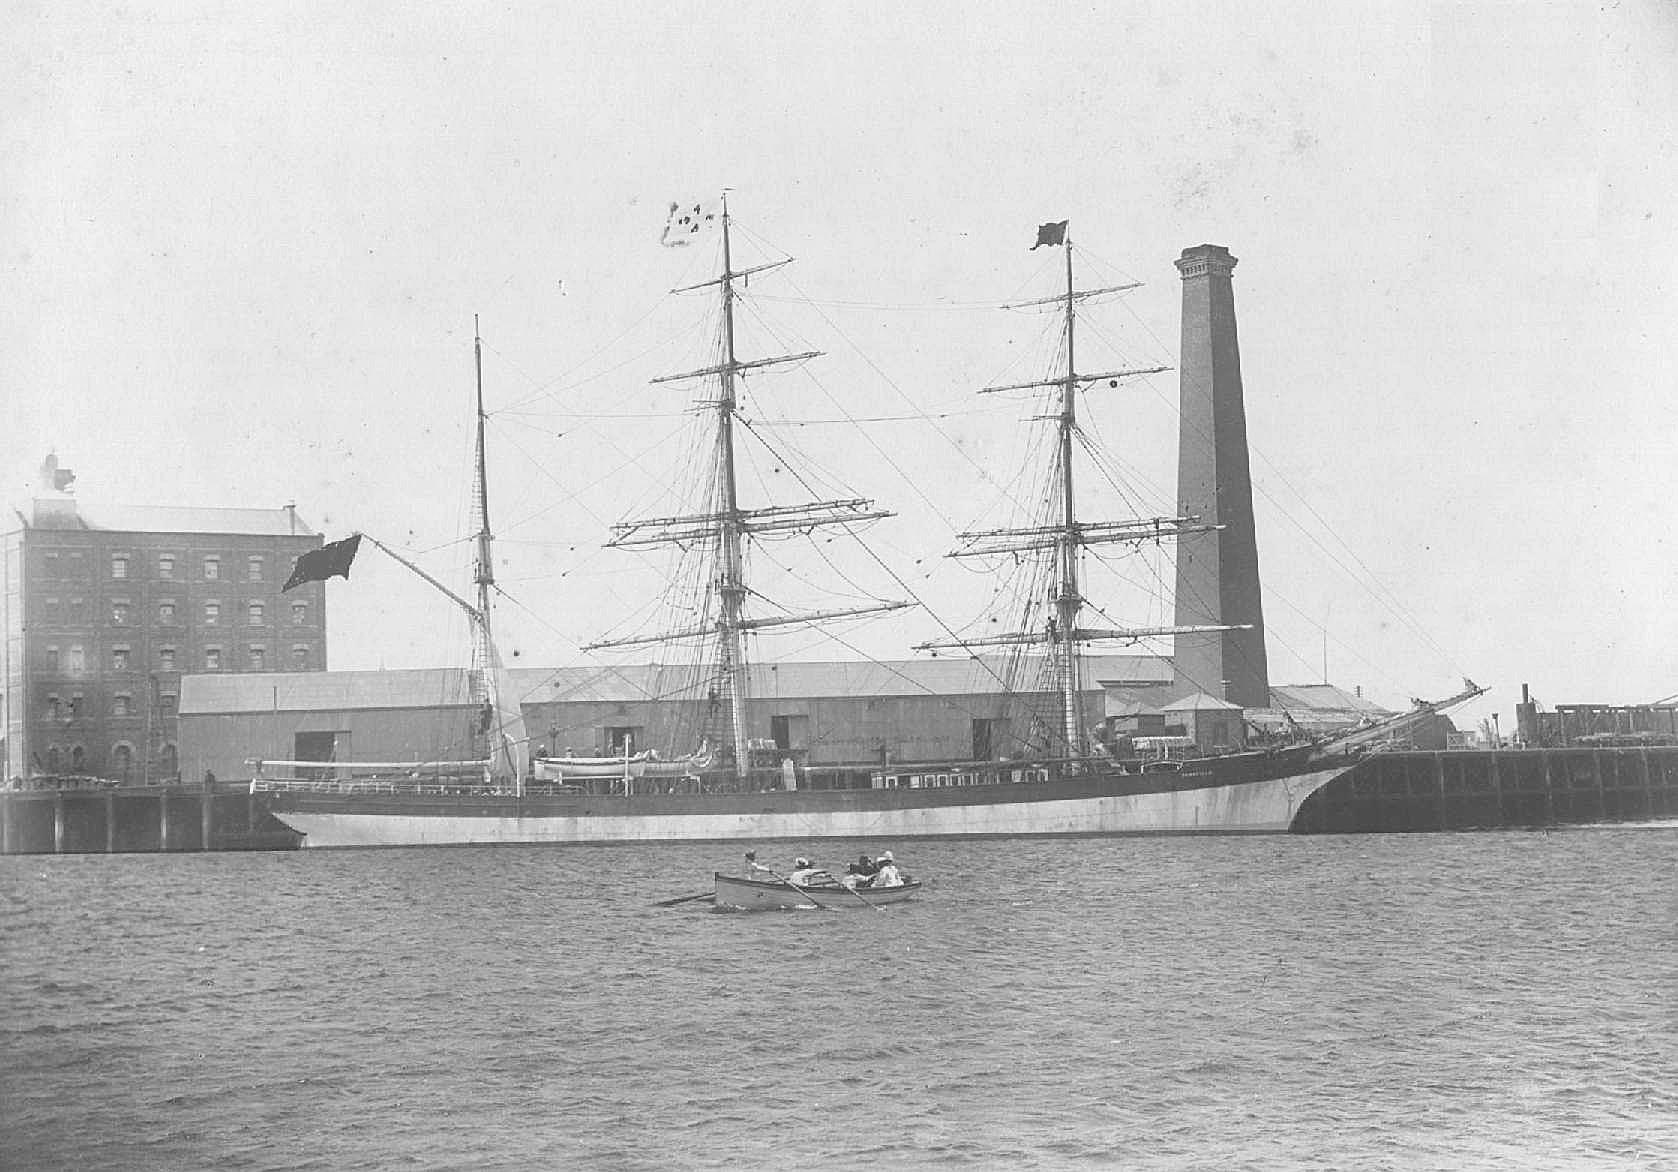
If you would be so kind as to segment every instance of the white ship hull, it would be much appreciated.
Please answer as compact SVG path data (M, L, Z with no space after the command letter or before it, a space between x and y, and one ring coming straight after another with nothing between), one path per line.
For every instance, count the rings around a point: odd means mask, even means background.
M306 835L305 847L350 847L494 844L568 844L781 839L1267 833L1286 832L1305 799L1350 767L1341 766L1233 784L1061 798L1022 793L1022 786L974 787L1003 792L990 801L976 792L875 790L719 796L678 801L655 797L628 799L522 799L413 802L386 795L269 793L275 817ZM1051 783L1041 789L1066 788L1070 783Z

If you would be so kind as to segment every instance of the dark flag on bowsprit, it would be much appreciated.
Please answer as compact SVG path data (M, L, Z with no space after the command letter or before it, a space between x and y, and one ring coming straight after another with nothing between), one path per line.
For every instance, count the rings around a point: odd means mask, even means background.
M326 544L319 548L305 553L296 559L291 574L282 588L282 593L302 584L314 581L323 581L335 575L348 579L351 565L357 553L361 537L359 533L339 541Z
M1059 246L1064 244L1069 221L1041 224L1038 229L1036 242L1030 250L1045 246Z

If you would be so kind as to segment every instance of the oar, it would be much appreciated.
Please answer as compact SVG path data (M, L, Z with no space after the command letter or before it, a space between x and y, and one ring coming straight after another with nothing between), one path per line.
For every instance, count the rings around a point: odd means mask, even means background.
M808 889L792 882L791 880L764 866L765 871L776 879L795 891L807 896L814 903L825 910L833 910L809 893Z
M829 908L813 895L810 888L801 886L782 876L772 870L765 868L767 872L786 885L810 898L812 902L826 910L834 910ZM883 909L869 901L851 888L844 888L863 902L872 909L883 913Z
M652 906L669 907L692 901L714 897L714 891L707 891L666 900L658 901Z
M853 887L847 886L842 883L839 885L845 890L852 894L872 909L883 914L884 909L868 900L858 891Z

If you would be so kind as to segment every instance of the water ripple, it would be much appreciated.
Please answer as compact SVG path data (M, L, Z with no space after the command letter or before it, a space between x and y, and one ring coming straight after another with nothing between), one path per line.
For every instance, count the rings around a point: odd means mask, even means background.
M0 978L9 1012L0 1027L0 1155L16 1168L733 1168L766 1163L922 1168L1649 1168L1678 1165L1678 830L1576 834L889 843L929 884L922 900L874 914L823 912L720 916L697 904L658 910L652 901L689 891L738 852L704 846L0 859ZM888 843L817 844L833 860ZM769 857L811 852L810 843L762 844Z

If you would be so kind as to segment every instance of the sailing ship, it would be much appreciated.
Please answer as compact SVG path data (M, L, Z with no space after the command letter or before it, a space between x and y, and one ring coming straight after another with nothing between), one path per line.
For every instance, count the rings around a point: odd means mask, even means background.
M714 289L721 300L716 362L654 382L696 381L713 423L707 498L696 511L619 524L608 544L620 548L669 544L707 558L700 620L683 629L593 643L585 651L657 642L698 645L710 662L700 687L699 743L690 755L667 758L626 744L616 756L528 758L517 701L502 686L489 620L492 578L480 340L477 344L478 392L475 501L477 606L453 597L470 615L474 638L473 692L483 705L481 758L448 766L354 768L298 762L265 762L251 785L310 847L490 843L579 843L790 838L1283 832L1307 797L1356 764L1358 747L1480 692L1475 688L1340 739L1166 760L1121 759L1092 741L1080 698L1082 648L1095 641L1122 641L1231 627L1094 627L1085 625L1079 557L1088 545L1160 540L1214 528L1193 516L1095 524L1078 518L1073 473L1077 394L1088 383L1134 377L1160 368L1080 373L1074 358L1075 322L1081 302L1122 288L1076 289L1070 237L1059 224L1066 255L1066 290L1034 304L1060 308L1063 322L1062 369L1044 379L984 389L988 393L1032 389L1056 394L1055 516L1040 525L966 533L957 555L1045 558L1052 567L1051 616L1036 626L986 638L922 644L923 648L1038 647L1058 701L1058 734L1019 745L1007 759L955 763L869 763L799 772L784 760L765 767L756 754L747 637L769 628L828 622L904 608L903 600L767 617L751 613L746 546L766 535L833 527L849 530L890 515L862 497L747 508L740 498L734 448L740 384L748 374L817 357L816 351L743 359L736 353L735 310L742 283L791 259L735 269L726 197L720 206L721 272L675 292Z

